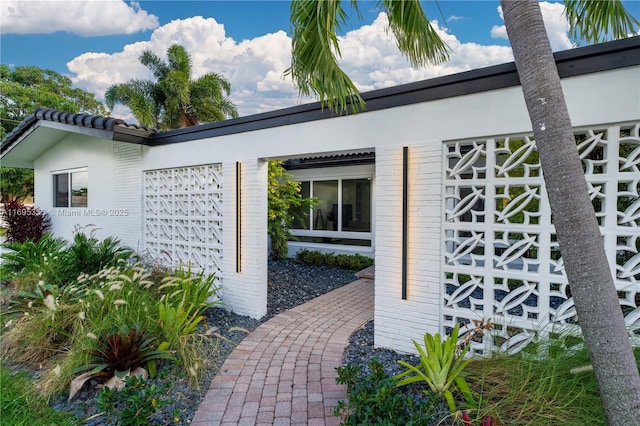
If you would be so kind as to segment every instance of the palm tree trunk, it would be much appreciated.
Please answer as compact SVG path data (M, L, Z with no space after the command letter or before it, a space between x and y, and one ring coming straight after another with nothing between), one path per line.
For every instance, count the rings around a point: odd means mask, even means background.
M557 70L543 22L538 0L501 0L505 23L533 128L560 247L575 306L593 366L609 425L637 425L640 420L640 379L611 272L606 256L575 141Z

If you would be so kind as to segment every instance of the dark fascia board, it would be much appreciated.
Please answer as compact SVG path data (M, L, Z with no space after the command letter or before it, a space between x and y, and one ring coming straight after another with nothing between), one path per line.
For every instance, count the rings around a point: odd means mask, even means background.
M362 113L418 103L517 86L520 84L515 64L511 63L503 64L368 92L361 94L368 108ZM183 142L265 129L331 118L340 116L327 108L323 108L319 102L229 120L165 132L157 133L151 137L151 146ZM621 68L640 65L640 36L554 53L560 77L565 78Z
M360 165L375 164L375 152L363 152L361 153L351 153L335 155L300 158L297 158L284 161L282 165L287 170L297 170L322 168L331 167L349 166Z

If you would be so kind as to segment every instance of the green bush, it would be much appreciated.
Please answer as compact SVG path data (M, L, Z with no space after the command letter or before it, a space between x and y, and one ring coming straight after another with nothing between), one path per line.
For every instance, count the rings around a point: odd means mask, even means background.
M276 259L281 259L287 257L288 249L287 242L293 238L289 231L293 226L296 214L301 215L308 214L309 209L314 206L318 201L314 198L303 198L301 194L300 183L292 180L293 175L287 173L282 166L282 162L277 160L271 160L268 165L268 233L271 239L271 247L272 257Z
M150 424L150 417L154 414L161 408L169 403L169 401L161 400L160 396L165 393L165 388L150 384L138 376L125 377L126 386L120 391L110 389L106 387L102 389L97 399L97 406L104 416L110 425L126 425L145 426Z
M374 259L358 254L351 255L343 254L336 255L332 253L324 253L323 252L304 249L297 251L295 259L299 262L309 265L315 266L338 267L349 270L358 271L373 265Z
M119 262L128 260L133 254L132 250L121 245L119 239L112 237L108 237L101 241L95 237L96 228L87 234L84 228L77 228L74 234L73 240L67 249L63 252L62 267L62 279L66 282L72 281L82 274L91 275L107 267L116 266Z
M10 243L3 245L12 251L2 254L2 265L0 269L0 279L5 281L32 273L37 274L38 280L42 280L53 285L64 285L76 281L81 274L92 275L103 269L116 265L131 258L133 251L121 245L119 239L112 237L108 237L101 241L95 237L95 229L86 234L85 229L80 227L75 230L73 239L70 243L61 238L54 237L50 234L45 234L36 242L29 240L23 243Z
M338 376L335 382L347 385L348 405L341 400L333 413L338 416L343 416L343 425L411 425L416 426L433 424L433 414L438 411L435 406L438 398L434 399L429 395L415 395L400 392L396 386L397 382L396 378L387 377L382 364L376 358L368 362L368 372L364 372L360 366L349 365L337 368Z
M173 275L164 279L160 289L164 294L158 306L159 323L161 328L162 342L158 348L175 351L179 362L189 373L191 379L197 384L205 371L199 366L206 364L201 352L202 345L198 344L198 337L196 333L197 326L204 318L203 314L206 309L214 305L223 303L219 300L214 300L219 289L214 283L214 274L207 275L203 273L193 274L190 267L185 270L181 268L175 271Z
M28 240L22 243L9 243L2 246L11 250L2 254L2 264L0 267L0 276L3 281L13 278L20 274L35 272L45 279L49 276L54 276L58 275L61 260L66 242L64 239L54 237L50 234L46 232L37 242L33 240Z

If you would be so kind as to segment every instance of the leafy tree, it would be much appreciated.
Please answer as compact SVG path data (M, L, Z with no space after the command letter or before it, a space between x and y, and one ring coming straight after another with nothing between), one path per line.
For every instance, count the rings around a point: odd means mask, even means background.
M2 139L22 121L38 107L47 107L69 112L80 112L95 115L107 115L108 113L103 104L95 99L95 95L72 86L72 82L69 78L51 70L43 69L33 66L20 66L12 68L0 63L0 139ZM0 167L2 202L24 199L29 196L33 195L33 170Z
M271 245L272 257L276 259L281 259L286 257L288 252L287 242L292 238L289 231L292 227L297 214L308 214L309 208L316 204L315 198L303 198L301 194L300 182L292 181L292 175L286 172L282 165L282 161L273 160L268 163L268 233L271 239Z
M33 170L29 169L8 167L0 167L0 185L1 203L7 203L13 201L18 201L23 200L33 195L34 179Z
M192 65L190 57L183 46L175 44L168 48L166 62L149 50L145 50L139 57L140 62L151 70L156 80L148 80L132 79L125 83L111 86L105 94L106 103L112 109L116 103L128 106L142 125L165 130L188 127L204 122L213 122L238 117L237 109L227 96L231 93L231 86L228 80L216 73L207 73L195 80L191 79Z
M636 425L640 414L640 379L594 213L559 78L537 0L501 0L505 24L514 55L537 146L559 242L575 306L588 348L609 425ZM339 1L294 0L291 7L291 16L293 36L291 74L302 94L316 93L322 102L346 113L349 103L355 111L365 106L353 83L339 67L336 56L340 53L337 33L348 17ZM414 65L442 62L448 55L447 48L427 19L418 0L395 1L382 0L377 3L388 15L390 29L396 37L398 47ZM568 0L564 4L572 35L596 43L608 36L622 38L634 33L638 23L625 9L619 0L602 1Z

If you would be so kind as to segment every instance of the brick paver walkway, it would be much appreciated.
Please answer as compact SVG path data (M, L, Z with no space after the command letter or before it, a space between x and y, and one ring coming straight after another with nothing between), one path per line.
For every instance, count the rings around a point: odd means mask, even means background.
M374 296L373 281L369 279L360 279L272 318L248 335L229 356L212 382L210 388L192 421L193 425L336 425L341 421L331 413L339 400L346 400L346 387L335 383L336 373L335 368L342 365L342 356L350 334L360 326L373 317L373 304Z

